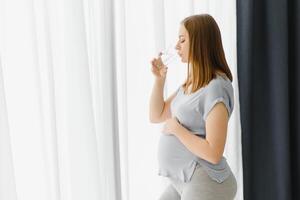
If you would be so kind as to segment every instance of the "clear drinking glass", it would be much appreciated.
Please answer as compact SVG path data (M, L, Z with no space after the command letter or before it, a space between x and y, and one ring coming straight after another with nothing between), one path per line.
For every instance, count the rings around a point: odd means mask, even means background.
M162 55L161 54L161 59L163 63L163 64L167 66L168 65L174 61L179 59L179 54L178 56L177 52L175 48L175 45L170 45L163 51L161 51Z

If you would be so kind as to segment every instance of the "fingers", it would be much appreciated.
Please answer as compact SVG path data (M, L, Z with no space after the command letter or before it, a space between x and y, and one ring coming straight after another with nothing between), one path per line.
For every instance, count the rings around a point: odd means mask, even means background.
M167 73L167 69L169 68L165 67L159 71L161 76L165 77Z
M159 69L163 67L164 66L160 58L158 59L154 58L151 62L151 64Z
M162 70L163 72L167 72L168 67L164 67Z
M166 77L168 67L164 65L160 57L158 58L153 58L151 61L151 70L154 75L160 77ZM160 51L159 56L163 54Z
M152 67L156 66L155 65L155 61L154 58L151 62Z

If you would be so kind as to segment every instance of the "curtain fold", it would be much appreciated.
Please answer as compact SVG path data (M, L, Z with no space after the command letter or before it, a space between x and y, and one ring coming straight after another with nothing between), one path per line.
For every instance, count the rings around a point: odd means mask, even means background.
M88 1L97 5L88 8L91 12L85 13L92 17L88 19L84 17L84 5L89 6L85 1L16 1L1 1L1 7L4 11L1 26L1 40L3 44L1 51L4 57L2 66L4 81L3 88L6 93L1 96L1 102L6 98L7 105L1 104L1 110L7 109L8 130L1 130L1 135L6 139L2 141L9 144L8 138L3 133L11 137L13 166L7 164L1 173L12 174L10 170L15 169L15 176L8 176L9 181L16 184L16 191L10 195L22 199L49 199L53 200L64 199L121 199L120 187L118 137L117 114L116 102L112 101L115 96L114 75L115 71L111 67L110 76L106 76L108 71L104 66L113 65L113 47L109 59L106 50L113 45L109 34L102 35L102 27L108 24L112 11L107 8L111 1L102 4L97 1ZM100 34L92 38L87 36L87 31ZM90 30L86 23L93 23L92 27L98 30ZM109 15L101 16L104 9Z
M243 151L244 185L244 196L245 200L250 199L264 200L295 199L300 199L299 187L300 171L300 156L299 101L300 88L299 79L299 44L300 19L298 11L300 7L299 1L288 0L260 1L241 1L237 0L238 67L239 85L241 108L241 122L243 135L242 139Z
M0 118L0 164L1 162L0 169L0 199L18 200L17 199L16 192L16 188L14 176L14 167L12 157L11 143L11 139L9 134L9 130L7 118L6 101L5 96L3 76L2 70L1 59L1 54L0 56L0 105L1 109Z

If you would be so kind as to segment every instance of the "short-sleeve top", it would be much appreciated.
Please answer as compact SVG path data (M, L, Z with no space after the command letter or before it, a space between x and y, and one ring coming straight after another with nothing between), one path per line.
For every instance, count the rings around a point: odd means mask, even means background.
M172 117L176 116L180 124L190 131L191 133L203 138L206 138L206 133L205 122L208 114L217 103L220 102L224 103L228 111L230 117L232 113L234 105L234 95L231 81L226 77L217 74L216 78L212 79L207 85L199 89L195 92L191 94L185 94L182 85L177 90L176 95L172 101L170 107ZM206 171L211 178L221 184L230 174L231 170L224 156L223 156L219 163L215 164L209 162L195 155L184 146L177 137L172 134L161 134L158 146L158 162L159 164L158 175L180 180L184 182L189 182L197 165L201 165Z

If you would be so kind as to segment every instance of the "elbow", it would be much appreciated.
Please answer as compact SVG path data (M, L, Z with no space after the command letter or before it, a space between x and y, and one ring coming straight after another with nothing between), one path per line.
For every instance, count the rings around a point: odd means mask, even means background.
M149 122L152 123L159 123L160 121L158 119L151 116L149 116Z
M220 163L222 159L222 156L216 156L212 159L212 163L215 165Z
M155 117L153 114L153 112L152 114L150 111L149 116L148 118L150 123L156 123L155 120L156 122Z
M149 118L149 122L152 123L156 123L155 120L154 120L151 118Z
M149 119L150 123L160 123L164 121L163 118L164 117L160 114L156 113L151 113L150 111L149 115Z
M211 159L211 163L215 165L217 165L221 160L222 159L217 159L213 158L215 159Z
M222 159L222 155L216 155L212 156L212 157L210 161L211 163L215 165L220 163L221 159Z

